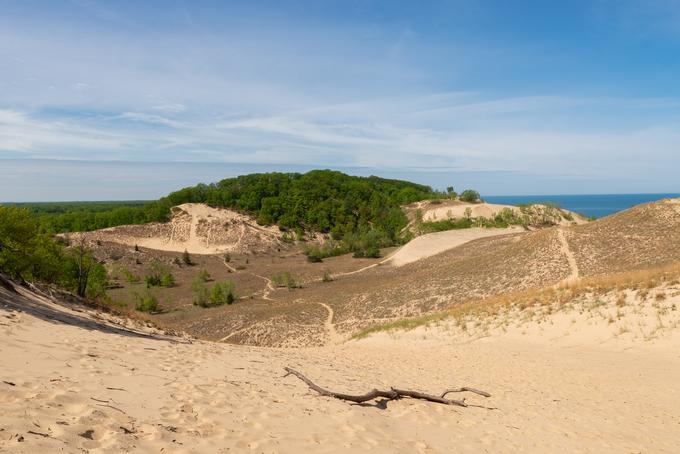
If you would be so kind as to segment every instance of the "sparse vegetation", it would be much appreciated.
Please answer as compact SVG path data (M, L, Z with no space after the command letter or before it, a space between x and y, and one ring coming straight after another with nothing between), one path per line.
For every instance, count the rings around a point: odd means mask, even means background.
M155 313L159 311L159 306L157 298L151 292L147 291L146 293L140 294L135 294L136 300L135 309L138 311L148 313Z
M668 284L680 276L680 264L676 263L664 267L585 278L578 281L555 288L532 289L499 295L484 299L475 299L456 305L448 310L369 327L355 334L354 338L360 338L376 332L396 330L408 330L450 318L460 321L472 318L485 319L498 316L501 312L513 309L524 311L528 309L532 311L539 307L546 308L550 306L552 312L555 308L572 307L573 303L583 305L584 300L588 299L587 310L595 310L606 305L601 296L607 296L611 298L614 307L621 307L621 301L625 301L625 294L622 300L623 291L637 290L646 296L649 292L649 286L652 282L656 285ZM669 309L673 311L673 304Z
M205 269L202 269L196 274L195 281L206 282L210 281L212 278L211 274Z
M286 271L275 275L271 279L273 284L278 287L284 287L289 289L287 290L292 290L298 287L295 280L290 273Z
M175 277L167 266L158 261L153 261L149 268L149 273L145 277L145 282L148 288L156 286L171 287L175 285Z
M186 249L185 249L182 255L182 263L187 266L193 266L194 264L192 260L191 256Z
M234 291L234 285L233 281L227 280L228 281L219 282L215 283L211 290L209 299L211 304L214 305L232 304L236 298Z
M140 282L141 278L136 274L132 272L127 268L123 267L122 269L121 267L121 272L123 275L126 281L129 283L135 284Z

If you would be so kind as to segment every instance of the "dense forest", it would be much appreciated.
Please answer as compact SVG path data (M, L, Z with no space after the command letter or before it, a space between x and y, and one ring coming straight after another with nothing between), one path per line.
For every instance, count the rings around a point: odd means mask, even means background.
M77 231L87 231L122 225L165 221L169 219L171 207L184 203L204 203L217 207L229 208L253 215L260 224L278 224L282 230L291 230L300 237L306 231L329 233L338 246L322 253L315 251L318 256L347 252L374 255L376 248L392 245L400 241L400 233L408 221L399 206L421 200L445 196L429 187L409 182L375 177L357 177L330 170L317 170L306 173L271 173L253 174L225 179L213 184L200 184L182 189L153 202L104 202L38 203L22 205L38 220L41 231L59 233Z

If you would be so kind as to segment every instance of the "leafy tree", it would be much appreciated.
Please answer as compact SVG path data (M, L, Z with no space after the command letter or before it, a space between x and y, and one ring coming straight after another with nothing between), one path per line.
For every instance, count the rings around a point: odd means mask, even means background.
M0 206L0 269L13 278L24 279L26 274L30 274L30 270L35 259L33 256L37 234L37 226L26 209Z
M461 193L460 196L460 200L466 202L471 203L475 203L481 200L481 196L480 196L479 192L476 191L471 189L467 189Z

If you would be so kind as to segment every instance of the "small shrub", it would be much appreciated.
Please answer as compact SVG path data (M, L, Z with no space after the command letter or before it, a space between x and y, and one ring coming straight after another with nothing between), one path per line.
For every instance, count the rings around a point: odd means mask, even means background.
M185 265L189 266L193 266L194 264L190 255L186 249L185 250L182 255L182 261Z
M174 277L171 273L162 274L160 284L163 287L171 287L175 285L175 281Z
M141 279L140 278L140 277L132 272L128 269L123 267L122 272L122 273L128 283L139 283Z
M143 295L136 294L137 301L135 307L136 310L141 312L152 313L158 312L159 308L158 301L154 295L148 292Z
M295 280L288 271L274 275L271 279L272 281L277 287L285 287L292 290L298 287Z
M210 292L209 300L212 305L216 305L231 304L235 301L236 297L234 291L234 285L233 281L226 280L228 281L218 282L215 284Z
M345 247L341 246L336 240L330 240L321 245L316 244L310 245L304 248L304 252L307 256L309 262L315 263L322 262L324 258L338 256L347 253L348 251Z
M377 247L373 246L369 246L366 250L365 253L365 257L368 258L380 258L380 251Z
M194 282L194 285L192 286L194 294L193 299L194 304L203 307L208 307L209 297L209 292L206 286L202 282L200 283Z
M174 285L175 281L174 277L168 268L168 267L157 261L155 261L151 264L149 273L145 277L145 282L148 288L155 286L159 286L170 287Z
M225 263L230 263L231 261L231 255L228 253L224 255L224 259Z
M209 272L205 269L201 269L197 274L195 278L195 281L203 282L207 282L211 280L212 278Z

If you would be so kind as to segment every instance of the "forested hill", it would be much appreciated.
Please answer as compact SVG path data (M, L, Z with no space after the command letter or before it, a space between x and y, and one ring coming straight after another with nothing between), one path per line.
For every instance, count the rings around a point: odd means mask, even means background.
M211 184L201 184L174 192L156 201L142 205L132 204L93 209L87 204L73 204L52 212L44 207L37 209L35 205L28 205L29 210L38 217L44 230L58 232L91 230L127 224L169 220L171 207L188 202L208 204L212 206L228 208L251 214L262 224L277 224L283 229L315 231L329 233L338 239L349 233L363 233L373 231L394 241L407 221L399 206L417 201L442 196L429 187L405 181L386 179L373 176L367 177L350 176L337 171L315 170L304 174L296 173L271 173L253 174L230 178Z

